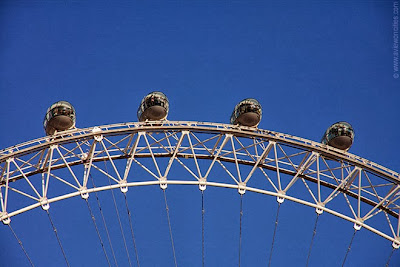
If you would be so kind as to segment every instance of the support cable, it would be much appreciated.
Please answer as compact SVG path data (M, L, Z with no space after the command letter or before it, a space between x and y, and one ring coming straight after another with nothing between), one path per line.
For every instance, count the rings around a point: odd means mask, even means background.
M163 191L165 203L167 216L167 217L169 229L170 236L172 249L173 253L173 257L175 265L175 267L177 267L177 262L176 257L174 244L173 239L171 224L170 220L168 204L167 205L167 201L166 192L164 188Z
M95 218L89 203L87 198L85 201L89 210L93 223L95 227L96 231L97 234L103 251L108 264L108 266L112 267L111 266L111 265L103 242L98 228L96 223Z
M350 242L348 247L343 261L342 266L343 267L345 263L349 252L350 252L352 243L353 243L354 238L357 231L356 229L355 229Z
M386 263L385 267L389 267L390 261L392 257L395 250L395 248L392 248L392 250Z
M316 230L319 216L321 214L317 213L317 217L316 218L314 227L313 232L313 233L309 249L307 258L306 267L308 267L310 257L313 244L314 239L316 234Z
M132 238L135 252L136 258L137 263L138 267L140 267L138 253L136 244L135 239L132 223L131 219L131 215L130 208L129 210L126 194L124 191L125 204L127 211L130 226L131 234Z
M131 258L130 260L129 252L127 246L125 237L124 232L121 221L119 213L116 202L115 196L113 190L114 189L110 189L112 195L113 201L117 216L120 228L120 229L122 236L124 245L126 252L128 258L129 266L132 267ZM107 174L108 174L107 166L105 161L104 161ZM108 181L110 186L111 186L111 182L109 177L108 176Z
M279 201L276 215L276 217L274 231L272 241L270 252L268 266L271 266L271 262L273 249L274 245L275 237L278 224L279 211L280 209L281 204Z
M202 190L201 192L202 196L201 194L202 216L202 267L204 267L205 263L205 254L204 237L204 219L205 215L204 202L204 190Z
M18 242L25 255L29 262L32 267L34 267L34 265L26 251L22 243L22 242L18 237L11 226L10 222L8 225L12 233Z
M47 209L46 212L48 216L50 222L56 237L60 248L64 258L67 266L70 267L69 263L66 256L65 252L61 243L61 241L58 235L57 230L55 227L50 215L49 211Z
M240 219L239 236L239 262L238 266L240 267L241 265L241 250L242 234L242 224L243 208L243 194L240 194Z
M105 219L102 209L101 204L100 206L100 201L98 197L96 190L94 193L95 195L99 210L102 218L103 224L105 228L106 233L109 245L110 245L111 250L114 262L117 267L118 267L118 265L115 254L112 244L110 236L107 225ZM94 180L91 174L89 174L90 177L94 188L96 187L94 181Z

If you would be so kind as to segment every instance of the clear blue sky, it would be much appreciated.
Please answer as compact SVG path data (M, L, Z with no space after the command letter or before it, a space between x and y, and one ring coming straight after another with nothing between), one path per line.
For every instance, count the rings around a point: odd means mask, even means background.
M0 149L43 136L42 121L47 107L57 100L67 100L76 107L78 128L137 120L136 111L141 98L150 91L161 90L170 98L169 120L211 121L228 123L234 104L249 96L258 99L263 107L263 118L259 127L319 141L326 128L336 121L345 120L352 124L356 133L355 142L350 152L400 172L399 150L400 80L393 77L393 1L387 1L271 1L18 1L3 0L0 4ZM135 223L142 266L172 266L168 232L161 190L153 188L130 189L131 208L138 213ZM237 241L239 197L235 191L206 189L207 198L206 229L206 266L237 266ZM52 205L51 209L70 261L75 266L106 266L88 211L81 199L76 198ZM168 189L179 266L201 266L200 222L197 217L188 215L200 213L198 188L172 187ZM286 201L282 207L273 262L273 266L304 266L315 217L313 209ZM263 266L267 264L277 203L270 197L246 194L244 222L247 231L243 246L242 266ZM12 222L36 266L62 266L63 260L45 214L40 209L14 218ZM311 260L312 266L340 266L353 230L352 224L327 214L321 217ZM383 266L391 250L391 243L364 230L357 234L346 266ZM0 266L26 266L26 259L7 227L0 227ZM392 266L400 265L400 252L396 251L392 259ZM120 246L121 266L125 266L123 250ZM106 191L103 195L105 202L109 195ZM78 237L85 234L89 237L83 240Z

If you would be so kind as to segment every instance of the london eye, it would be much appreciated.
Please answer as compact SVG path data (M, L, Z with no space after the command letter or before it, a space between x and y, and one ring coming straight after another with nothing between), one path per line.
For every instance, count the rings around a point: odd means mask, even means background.
M0 120L0 266L334 266L399 266L399 237L399 110L398 70L395 66L398 2L345 2L189 1L144 2L128 1L4 1L0 3L1 20L0 79L1 112Z
M319 216L327 213L349 222L354 231L342 262L344 266L357 232L365 229L391 242L393 248L387 262L400 244L399 229L399 174L378 164L349 153L349 149L354 140L354 130L348 122L338 122L329 127L323 136L321 143L277 132L256 128L261 119L262 107L256 99L246 99L238 103L233 110L230 124L166 120L169 111L168 98L162 92L152 92L144 97L138 109L138 122L104 125L80 129L75 127L76 117L75 109L69 102L60 101L50 106L44 119L45 137L19 144L1 151L1 221L9 227L30 264L34 264L17 233L12 228L13 218L40 208L46 213L64 259L67 266L77 264L75 257L70 258L64 246L50 208L71 198L80 198L86 203L98 240L97 247L103 251L103 256L91 261L96 264L140 266L149 264L138 259L141 243L135 239L135 217L131 211L132 205L149 205L145 195L139 201L131 202L127 196L137 188L146 186L159 187L163 193L171 249L172 261L164 264L177 266L180 261L174 241L174 236L179 235L179 228L173 227L172 205L168 205L167 196L168 188L186 185L197 188L197 197L202 206L198 208L197 223L202 225L192 232L198 233L198 261L205 265L209 249L204 244L217 242L211 237L208 242L206 220L212 220L205 211L220 203L208 202L208 206L204 201L210 187L227 188L237 192L239 200L239 227L234 235L238 235L236 256L239 267L245 255L242 242L246 237L246 231L251 225L244 226L247 194L259 194L276 200L276 216L269 256L265 253L264 262L270 266L272 261L281 205L288 201L307 206L315 211L315 222L305 264L309 264L316 235ZM109 234L115 230L117 220L126 255L117 257L115 236ZM103 205L107 206L110 202L114 202L115 214L108 218ZM126 214L121 215L123 207L118 201L122 194L125 202ZM111 191L111 196L102 202L103 191ZM62 224L70 224L69 219ZM158 242L154 240L155 248Z

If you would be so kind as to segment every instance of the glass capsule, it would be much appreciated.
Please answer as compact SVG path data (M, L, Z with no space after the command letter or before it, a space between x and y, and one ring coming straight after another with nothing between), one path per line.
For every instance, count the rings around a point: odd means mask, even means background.
M53 135L57 131L62 131L70 129L74 127L76 121L75 110L73 106L69 102L65 101L58 101L52 105L48 108L45 116L43 125L47 135Z
M351 125L347 122L342 121L340 122L335 123L328 128L322 138L321 143L326 144L333 147L347 151L351 146L354 140L354 131Z
M248 126L252 127L258 125L261 119L262 115L262 108L260 104L256 99L249 98L241 101L236 105L232 113L230 120L231 124L238 125Z
M143 98L137 112L137 114L139 121L143 121L150 120L148 121L162 120L166 119L169 109L169 103L168 99L164 93L160 92L151 92Z

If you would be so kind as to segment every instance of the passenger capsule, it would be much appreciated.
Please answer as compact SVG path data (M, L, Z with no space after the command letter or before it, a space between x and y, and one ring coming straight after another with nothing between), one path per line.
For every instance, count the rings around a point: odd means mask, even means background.
M237 125L235 124L237 124L245 126L251 126L249 127L257 126L260 122L262 115L262 108L260 104L256 99L249 98L241 101L236 105L230 119L231 124Z
M343 122L339 122L335 123L327 129L321 141L321 143L326 144L333 147L347 151L351 146L354 140L354 131L352 127L349 123L342 121Z
M73 106L69 102L65 101L58 101L52 105L48 108L44 120L44 128L47 135L53 135L57 131L62 131L67 130L74 127L76 121L75 110Z
M148 120L152 121L157 120L163 120L167 117L169 109L169 104L168 99L164 93L160 92L151 92L143 98L137 112L137 115L140 122Z

